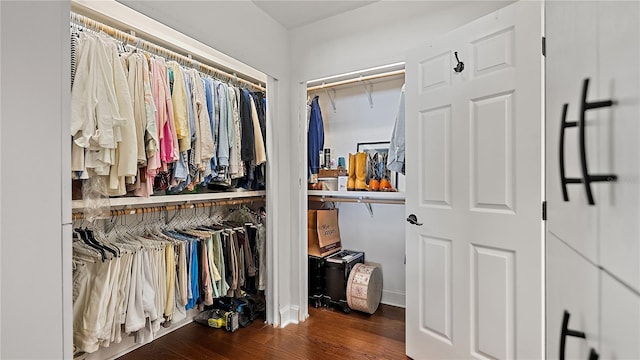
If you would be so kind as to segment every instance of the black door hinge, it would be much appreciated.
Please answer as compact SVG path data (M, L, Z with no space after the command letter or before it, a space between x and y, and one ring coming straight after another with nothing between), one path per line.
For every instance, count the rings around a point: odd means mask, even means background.
M547 203L548 202L544 201L542 203L542 220L545 221L547 220Z
M542 55L545 56L546 56L546 37L542 37Z

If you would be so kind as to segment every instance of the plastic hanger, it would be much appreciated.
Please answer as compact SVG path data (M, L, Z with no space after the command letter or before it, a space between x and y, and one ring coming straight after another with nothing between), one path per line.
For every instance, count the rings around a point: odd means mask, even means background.
M106 254L103 248L92 243L89 239L86 230L81 228L76 228L75 230L77 234L79 234L80 237L86 245L97 250L98 250L101 255L101 258L103 262L106 260Z
M112 254L116 257L118 256L118 253L114 250L103 244L96 239L92 230L88 229L85 229L85 232L89 241L93 243L95 245L107 251Z

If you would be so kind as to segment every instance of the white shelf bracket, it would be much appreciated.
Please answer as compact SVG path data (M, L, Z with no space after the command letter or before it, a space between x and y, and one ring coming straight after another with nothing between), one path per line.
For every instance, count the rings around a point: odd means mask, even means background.
M329 97L332 107L334 113L336 112L335 95L336 91L335 89L331 89L331 93L329 90L330 89L325 89L326 95Z
M357 200L358 203L362 203L368 211L371 217L373 218L374 214L373 213L372 206L370 202L362 201L363 199L363 197L359 197Z
M369 83L365 81L366 82L362 82L362 84L366 93L367 94L370 107L371 108L375 107L374 106L372 96L373 84Z
M364 204L368 211L371 217L373 218L374 216L371 203L367 202L364 203Z

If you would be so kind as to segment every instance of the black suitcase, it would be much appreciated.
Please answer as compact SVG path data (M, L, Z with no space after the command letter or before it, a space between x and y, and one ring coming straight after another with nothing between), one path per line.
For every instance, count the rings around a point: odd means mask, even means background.
M310 304L317 308L324 305L324 295L326 290L325 269L326 258L317 256L309 255L308 266L308 295Z
M358 263L364 263L364 253L356 251L343 250L326 258L325 265L325 271L326 289L324 299L327 305L332 305L341 307L344 312L349 313L351 310L348 305L346 297L346 290L348 278L352 268Z

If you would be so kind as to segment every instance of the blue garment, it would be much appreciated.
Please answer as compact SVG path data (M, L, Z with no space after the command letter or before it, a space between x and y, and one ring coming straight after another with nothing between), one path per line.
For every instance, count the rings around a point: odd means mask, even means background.
M308 134L308 160L310 172L312 174L317 174L319 171L319 151L324 148L324 134L323 121L320 107L318 101L319 97L315 96L312 101Z
M193 103L192 80L191 76L189 72L185 71L184 74L186 95L188 112L189 123L191 138L191 149L194 149L194 145L193 145L197 138L196 135L196 121L194 111Z
M188 278L187 285L187 305L188 307L189 299L193 298L192 293L192 285L190 280L191 278L191 267L192 245L192 241L187 239L185 248L186 254L186 262L187 280Z
M213 84L213 80L210 78L203 78L204 82L205 93L207 109L209 115L210 123L212 130L214 129L215 119L213 115L215 111L214 106L214 91L212 91ZM212 133L213 135L213 130Z
M190 290L187 304L185 309L188 310L194 308L198 301L200 292L199 291L199 264L198 260L199 248L199 241L191 241L191 260L189 268L190 286Z
M173 70L171 68L167 68L168 74L168 76L170 91L171 96L173 92L174 78Z
M215 109L216 99L217 93L215 85L214 80L210 78L205 78L205 93L207 105L207 109L209 114L210 123L214 149L217 149L217 124L215 115L216 113ZM204 181L205 184L209 182L212 178L216 176L217 158L217 151L214 151L214 154L210 161L211 174L206 177Z
M174 168L174 172L173 176L179 183L183 182L187 179L188 175L188 163L187 165L188 157L188 151L183 152L179 153L179 158L176 162Z

